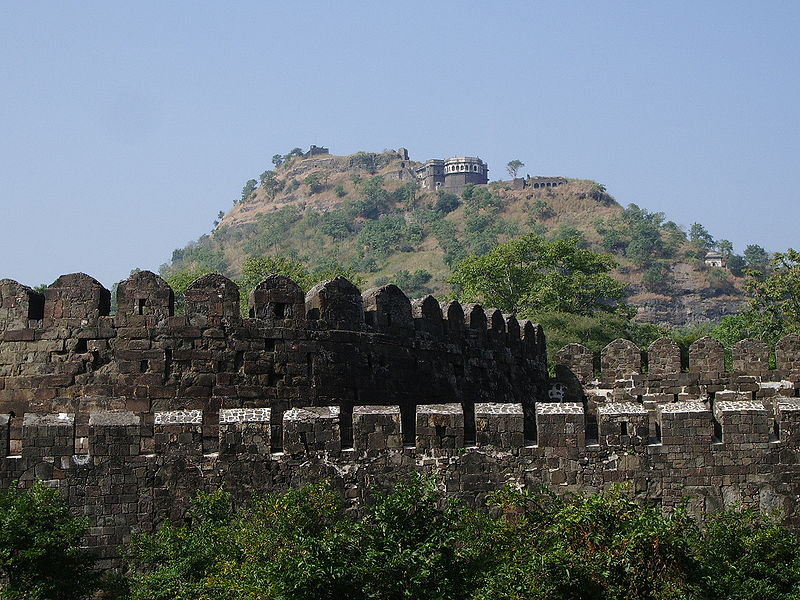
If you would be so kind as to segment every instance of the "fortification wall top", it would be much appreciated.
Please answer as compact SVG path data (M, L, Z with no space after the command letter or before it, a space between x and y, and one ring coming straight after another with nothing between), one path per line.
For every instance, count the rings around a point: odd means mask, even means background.
M110 316L106 307L110 294L95 280L82 274L61 277L45 295L39 319L31 319L30 290L6 279L0 287L4 308L0 318L0 414L13 413L9 444L19 446L21 434L15 420L32 413L76 413L77 438L85 438L89 414L109 410L141 414L143 426L161 425L166 413L190 415L192 424L201 426L204 449L217 450L216 417L220 410L270 409L270 431L280 443L284 412L324 405L342 406L342 439L351 440L354 406L397 404L410 436L417 404L454 404L465 408L465 437L475 439L474 404L501 399L531 406L547 385L543 332L536 326L481 307L469 304L467 314L456 301L442 308L433 296L412 302L394 285L364 291L340 277L317 284L306 294L288 277L273 274L257 285L248 299L249 318L241 318L239 290L233 282L218 274L205 275L187 287L184 315L175 315L174 293L158 275L144 271L136 273L118 286L118 314Z

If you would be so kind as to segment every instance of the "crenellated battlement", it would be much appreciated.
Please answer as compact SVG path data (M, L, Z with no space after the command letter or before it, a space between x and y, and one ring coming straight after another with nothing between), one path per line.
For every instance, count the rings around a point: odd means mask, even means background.
M540 326L473 303L441 302L431 296L411 301L394 285L362 291L342 277L319 283L306 293L288 277L274 274L258 284L246 300L248 317L242 318L238 286L220 274L205 275L188 286L183 315L175 315L175 294L161 277L143 270L117 286L117 314L110 315L110 292L83 273L62 276L42 295L12 280L0 280L0 485L29 485L38 478L64 490L74 511L90 516L89 542L111 560L132 531L153 529L164 517L181 518L194 491L222 486L242 500L254 490L275 491L327 476L355 506L366 499L372 486L383 487L413 470L435 474L446 491L473 501L505 484L591 491L625 480L642 499L672 508L689 494L697 512L740 503L783 510L800 525L797 453L800 443L800 336L786 336L773 350L757 340L740 341L727 358L720 343L707 337L696 341L685 357L673 340L658 339L645 352L629 341L615 340L597 358L585 347L571 343L557 354L554 379L548 377L545 336Z
M666 338L657 339L644 351L630 341L619 339L612 342L603 349L599 357L600 370L596 373L593 367L599 360L590 350L578 344L566 345L556 356L556 378L554 383L560 385L566 399L588 396L624 401L646 401L650 395L661 403L671 397L672 401L685 400L691 396L706 401L734 394L744 397L738 399L765 400L774 397L795 397L800 386L800 335L790 334L781 339L773 349L762 340L744 339L733 345L729 357L720 342L710 337L704 337L694 342L685 355L673 340ZM775 369L770 366L770 354L774 355Z
M781 431L791 436L795 411L800 410L800 401L787 400L777 403L772 414L761 403L749 400L719 401L712 406L696 400L661 404L652 412L639 403L621 402L598 405L598 439L586 439L588 416L581 402L537 403L535 440L525 439L523 405L508 403L480 403L473 408L477 436L471 441L465 431L465 409L459 404L418 405L412 444L403 443L410 435L404 429L399 406L354 406L348 439L342 436L344 416L339 406L293 408L283 413L282 440L272 440L270 408L223 409L211 416L218 419L213 428L219 435L218 452L204 452L203 432L209 421L201 410L155 411L152 421L132 411L90 412L87 439L77 437L75 413L25 414L19 455L0 457L6 459L83 456L154 457L159 454L212 459L222 454L278 461L284 455L349 452L368 453L408 450L413 455L444 449L455 451L485 447L517 453L524 448L583 448L588 445L612 448L638 448L663 445L702 446L724 443L737 450L751 450L750 444L781 443ZM8 417L4 414L0 426L7 440ZM651 424L657 425L657 435L651 435Z

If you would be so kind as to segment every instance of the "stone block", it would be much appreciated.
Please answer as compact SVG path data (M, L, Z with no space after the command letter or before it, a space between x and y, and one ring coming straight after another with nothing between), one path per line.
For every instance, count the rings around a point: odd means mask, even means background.
M271 451L271 408L238 408L236 409L221 409L219 413L219 456L241 457L252 456L268 456Z
M536 403L537 443L541 447L578 449L585 447L586 429L584 410L582 403L562 402L552 402L550 403Z
M610 403L601 405L597 407L598 419L598 427L599 443L611 447L636 447L646 445L649 440L649 419L648 412L642 404L628 402Z
M89 413L88 434L88 449L90 455L97 456L127 457L138 455L140 450L141 434L140 435L141 416L129 411L121 411L117 412L93 412Z
M464 414L460 404L433 404L429 405L418 405L416 411L416 447L418 451L423 452L430 450L449 449L459 449L464 447Z
M401 412L398 406L383 406L371 405L369 406L354 406L353 411L353 441L354 449L359 452L375 453L390 450L401 450L403 445Z
M524 443L524 415L522 405L511 403L477 403L475 409L476 443L480 446L493 446L505 449L522 447Z
M296 408L286 411L283 416L283 451L287 454L299 454L318 451L341 451L340 414L339 406L328 406L326 407L314 407Z
M773 421L762 402L749 400L714 401L714 414L721 427L722 436L720 441L726 444L736 445L753 444L764 444L768 442L773 429Z
M24 413L22 429L22 456L32 458L55 457L64 457L74 455L75 431L75 414L65 413L48 414Z
M177 410L173 411L156 412L154 416L154 450L156 454L191 456L197 457L201 456L203 451L202 442L202 410Z

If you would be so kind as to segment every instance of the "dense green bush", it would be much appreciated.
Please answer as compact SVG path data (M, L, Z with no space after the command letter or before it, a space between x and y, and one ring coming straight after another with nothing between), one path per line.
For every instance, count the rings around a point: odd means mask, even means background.
M509 487L489 495L486 507L473 509L443 496L432 479L414 476L397 484L391 493L377 493L361 520L345 513L339 495L322 483L281 494L262 496L235 513L225 493L199 494L193 505L191 524L178 527L168 524L156 533L137 537L130 552L130 577L133 600L169 600L181 598L239 599L461 600L667 600L794 599L800 591L800 541L775 519L749 511L723 511L703 525L680 507L665 516L658 508L637 503L620 486L598 494L557 496L549 492L518 491Z
M401 270L397 272L392 276L378 278L375 283L379 286L393 283L409 296L422 296L431 293L431 289L425 285L432 279L432 274L426 270L422 269L418 269L413 272L406 270Z
M413 474L389 492L371 490L372 499L360 519L345 511L340 494L324 483L256 497L237 511L225 491L198 492L182 525L166 522L154 533L135 535L127 551L125 579L112 597L134 600L350 600L769 600L796 599L800 593L800 540L775 517L748 510L727 510L698 521L679 505L668 514L633 499L622 486L599 493L556 495L548 491L520 491L510 486L488 495L485 507L472 508L441 493L434 479ZM60 493L38 485L26 492L12 488L0 493L0 597L19 600L80 600L97 588L98 577L92 574L90 557L78 546L87 526L85 520L72 518Z
M80 547L81 538L86 533L88 522L85 518L79 519L70 515L66 502L58 490L46 488L38 482L31 490L23 491L13 486L6 490L0 490L0 597L6 600L74 600L86 597L95 587L98 581L92 570L93 560L87 551Z

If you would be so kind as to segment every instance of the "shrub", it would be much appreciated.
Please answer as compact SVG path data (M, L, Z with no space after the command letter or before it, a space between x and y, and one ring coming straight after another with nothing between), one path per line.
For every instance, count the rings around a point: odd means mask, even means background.
M38 482L32 489L24 492L13 486L7 490L0 492L0 581L5 580L0 597L9 600L75 600L86 597L96 586L98 581L92 570L93 559L80 545L81 538L87 532L88 521L70 516L66 502L58 490L46 488Z

